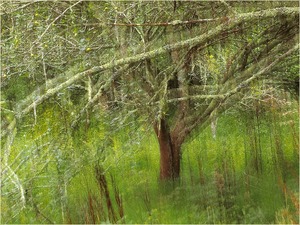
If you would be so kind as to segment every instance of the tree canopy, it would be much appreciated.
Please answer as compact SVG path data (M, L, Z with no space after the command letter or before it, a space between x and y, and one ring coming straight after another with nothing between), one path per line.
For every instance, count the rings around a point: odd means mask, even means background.
M233 2L162 1L154 2L147 1L117 2L111 1L91 2L87 1L65 2L2 2L1 19L2 58L1 63L1 93L2 127L9 127L2 135L11 134L15 128L15 124L28 115L34 118L33 124L38 123L38 117L43 105L53 102L66 109L70 117L68 126L77 127L84 116L89 115L98 110L105 110L109 113L116 112L120 114L120 122L133 115L138 115L154 127L160 144L162 161L169 159L171 165L161 169L161 177L179 177L180 163L180 147L192 130L203 128L227 109L252 96L255 91L259 93L259 98L267 96L269 87L280 87L284 82L288 82L291 92L298 79L299 25L299 9L298 2Z

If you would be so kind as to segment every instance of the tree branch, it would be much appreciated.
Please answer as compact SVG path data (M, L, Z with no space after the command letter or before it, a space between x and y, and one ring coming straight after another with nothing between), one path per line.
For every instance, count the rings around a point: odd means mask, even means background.
M66 9L57 17L51 22L40 36L34 41L32 46L31 49L32 49L34 45L38 43L46 33L53 24L61 17L69 10L76 5L83 1L84 0L79 0L79 1L70 6Z
M46 93L35 100L28 106L24 109L21 109L20 112L17 112L17 117L21 117L30 111L36 106L40 104L47 99L68 86L80 79L88 75L91 75L98 72L113 68L113 67L127 64L134 63L158 56L176 50L183 48L189 47L193 47L195 45L203 44L224 32L230 30L241 23L266 18L271 18L284 15L287 16L294 16L299 15L299 11L297 7L290 8L285 6L284 8L280 8L265 10L260 11L252 13L244 13L237 15L232 18L228 18L228 21L218 26L204 34L197 37L193 38L173 44L166 45L157 49L143 53L133 56L128 57L123 59L113 60L100 66L96 66L91 68L87 70L76 74L64 82L57 86L47 90Z
M300 44L296 44L293 48L290 49L286 52L274 60L273 60L273 56L270 56L267 61L272 61L269 65L265 67L249 78L243 82L240 83L237 87L230 91L225 94L225 96L224 100L225 100L234 94L238 92L243 88L248 86L252 80L256 79L264 74L268 73L269 72L281 61L299 49Z
M190 24L203 23L219 21L223 21L227 19L223 17L221 18L202 19L186 21L175 20L170 22L152 23L111 23L94 23L82 24L85 26L97 26L101 27L110 26L117 26L130 27L145 26L143 27L150 26L173 26Z
M222 99L221 97L221 101L217 101L215 98L201 116L197 117L195 121L191 121L191 125L182 130L181 132L189 133L199 124L200 124L210 118L210 115L214 113L221 105L224 105L224 102L230 98L232 96L240 92L246 87L254 80L265 74L270 72L277 66L279 62L286 58L288 56L300 49L299 48L300 44L299 43L280 56L273 60L273 55L268 58L268 60L266 60L269 64L259 71L243 82L241 82L238 86L231 90L226 93ZM222 112L228 108L229 107L225 107L222 111Z

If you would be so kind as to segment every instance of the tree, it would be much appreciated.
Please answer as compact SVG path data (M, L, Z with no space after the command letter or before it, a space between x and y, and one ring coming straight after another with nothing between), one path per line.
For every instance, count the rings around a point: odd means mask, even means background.
M42 2L22 4L11 7L4 5L9 12L3 12L2 38L5 44L2 63L2 86L4 102L10 101L9 110L13 111L17 121L32 111L36 119L39 105L46 104L48 100L65 92L70 100L63 107L71 107L74 112L72 127L76 127L82 116L101 102L108 112L121 111L124 117L136 114L145 118L152 125L157 137L160 149L160 176L162 180L177 179L180 175L181 146L194 129L201 130L222 113L242 100L258 82L280 79L283 70L294 74L298 71L289 69L298 64L299 7L297 2L266 2L258 7L255 3L241 2L158 2L157 5L150 2L87 2L80 1L73 3L52 3ZM10 86L14 82L22 87L22 93ZM24 26L31 28L25 34L21 32ZM29 20L29 15L35 12L34 16ZM74 89L77 93L74 101ZM26 82L33 84L26 87Z

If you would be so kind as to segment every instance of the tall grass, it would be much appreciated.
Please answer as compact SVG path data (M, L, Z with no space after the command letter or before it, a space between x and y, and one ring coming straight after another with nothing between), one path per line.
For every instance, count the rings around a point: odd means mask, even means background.
M297 223L299 219L299 168L298 113L297 104L264 112L253 111L242 114L231 111L219 118L215 138L209 127L200 133L195 131L183 147L181 179L177 183L159 182L159 155L157 139L151 129L145 126L137 126L125 127L113 132L111 127L98 118L90 121L88 131L84 127L71 134L66 131L66 143L42 148L40 152L34 151L32 161L23 164L24 168L17 173L26 183L26 208L20 209L17 214L12 213L17 199L10 199L10 195L2 197L2 221L6 223L66 223L70 224L117 223L162 223L212 224L217 223ZM25 143L29 145L35 138L38 146L52 138L42 134L47 132L46 126L34 129L31 137L19 136L13 147L16 155ZM48 156L51 160L44 169L41 158ZM30 177L30 172L36 173L42 170L41 176ZM23 159L18 155L17 161ZM57 135L57 139L64 137Z

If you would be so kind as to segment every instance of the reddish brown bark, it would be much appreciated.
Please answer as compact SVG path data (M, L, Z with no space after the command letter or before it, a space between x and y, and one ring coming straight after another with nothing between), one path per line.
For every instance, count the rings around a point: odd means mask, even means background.
M154 128L158 139L160 151L160 179L163 180L174 180L178 178L179 178L180 172L180 149L181 145L178 145L172 141L170 131L168 126L165 120L161 119L160 121L155 124Z

